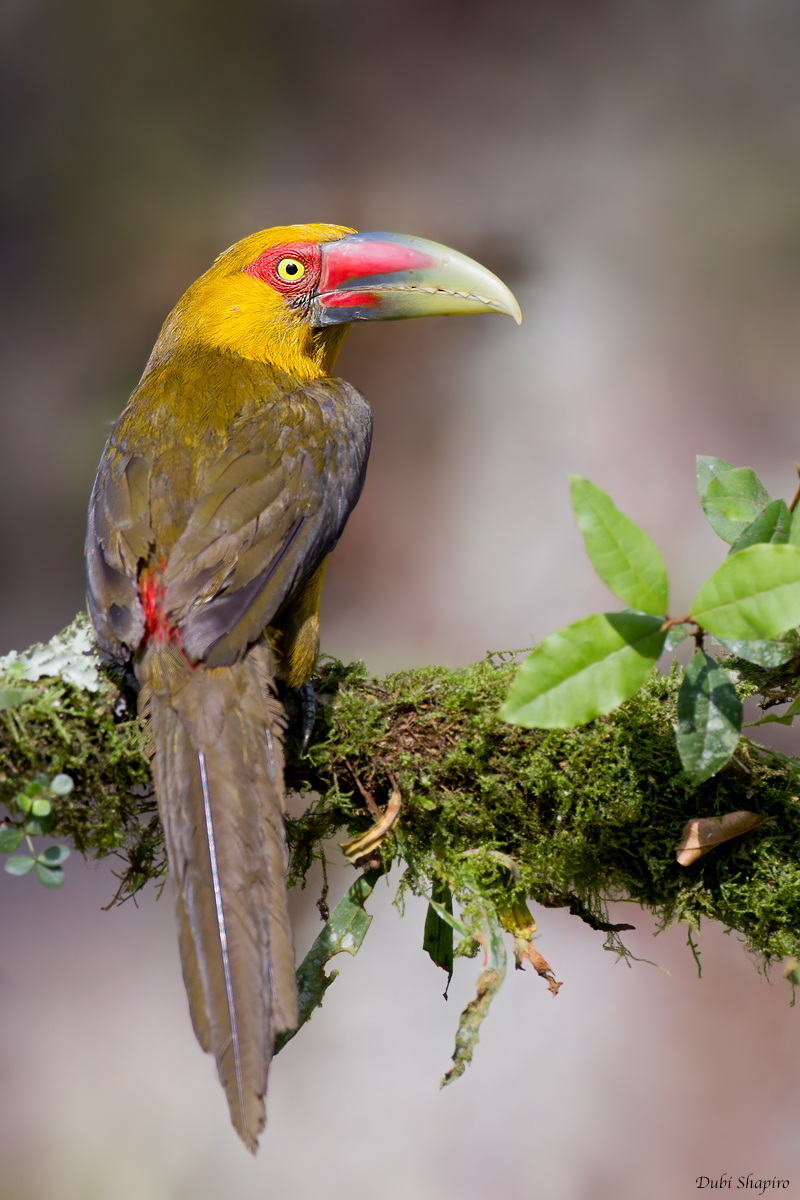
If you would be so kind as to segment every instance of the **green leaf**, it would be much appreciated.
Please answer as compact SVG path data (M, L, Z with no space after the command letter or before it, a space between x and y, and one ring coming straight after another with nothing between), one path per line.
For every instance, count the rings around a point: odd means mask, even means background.
M791 660L800 651L800 638L793 628L774 640L740 640L716 638L718 642L735 656L768 669L774 669Z
M729 554L733 554L751 545L764 543L777 544L786 544L789 540L789 534L792 521L792 516L784 500L780 499L772 502L743 530L729 550Z
M588 554L599 576L614 594L631 608L653 615L663 615L667 610L668 587L667 573L662 556L652 540L636 525L616 508L608 495L586 479L570 474L571 496L578 524L583 534Z
M70 776L66 774L60 773L55 776L50 783L50 791L55 794L61 796L68 795L74 788L74 782Z
M666 632L662 654L667 654L674 653L675 649L690 635L690 631L687 625L683 624L671 626Z
M472 938L472 934L466 925L438 902L432 899L429 902L429 907L432 908L439 918L447 924L464 938Z
M500 713L501 719L530 728L567 728L585 723L612 710L638 690L661 654L664 642L660 617L631 613L598 614L585 618L546 638L522 664Z
M432 892L432 900L427 909L423 939L423 950L428 953L434 964L447 972L449 981L453 972L453 927L439 916L440 908L452 916L452 893L446 884L435 883Z
M751 468L737 468L724 460L708 456L697 456L697 489L702 507L711 525L722 539L731 544L770 502L770 496Z
M50 801L44 798L34 799L31 809L34 816L39 818L49 816L52 810L52 806Z
M47 848L43 853L38 856L37 861L48 866L60 866L70 855L70 851L67 847L60 845L54 845Z
M31 836L40 836L48 832L52 827L54 823L54 814L50 813L49 815L41 817L32 817L27 820L25 826L25 832Z
M58 888L63 886L65 877L63 869L59 866L53 867L46 866L37 861L36 869L39 882L44 886L50 888Z
M699 783L706 780L727 763L736 749L741 729L743 708L729 674L704 652L697 650L685 672L678 695L677 704L678 721L676 739L684 771Z
M0 826L0 853L6 854L11 853L18 848L23 839L23 831L19 827L10 825Z
M34 699L39 695L36 689L6 686L0 688L0 710L6 709L17 706L27 700Z
M789 545L756 544L728 557L701 588L692 606L691 617L717 638L752 640L774 639L784 632L800 624L800 548Z
M29 812L32 805L32 801L30 797L24 793L21 793L16 796L16 802L21 811L25 813Z
M329 976L325 974L324 967L330 959L338 953L345 952L355 955L360 947L373 918L363 906L381 875L382 870L370 870L359 876L333 911L297 970L296 975L298 991L299 1022L297 1028L279 1033L276 1039L274 1051L276 1055L310 1018L315 1008L321 1005L325 992L337 976L339 971L332 970Z
M12 875L19 876L29 873L35 864L34 858L27 856L12 856L6 860L4 868L7 873Z

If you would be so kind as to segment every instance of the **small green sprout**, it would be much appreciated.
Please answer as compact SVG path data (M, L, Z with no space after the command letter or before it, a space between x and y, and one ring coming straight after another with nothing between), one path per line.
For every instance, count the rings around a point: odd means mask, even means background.
M74 782L70 776L62 773L52 779L42 774L37 775L15 798L16 806L22 815L22 821L5 820L0 825L0 853L11 855L5 862L5 873L16 876L28 875L35 867L40 884L49 888L63 887L64 879L63 864L71 853L66 846L51 845L38 854L30 838L45 835L52 826L54 818L52 797L64 797L74 789ZM31 854L14 854L25 839Z

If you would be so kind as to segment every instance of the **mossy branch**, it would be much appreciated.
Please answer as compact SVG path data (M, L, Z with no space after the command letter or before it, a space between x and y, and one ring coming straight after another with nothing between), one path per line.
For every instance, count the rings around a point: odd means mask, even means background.
M475 896L485 897L499 913L526 896L545 906L568 906L619 948L617 928L608 924L606 902L628 898L653 912L661 926L680 920L695 928L705 916L743 934L748 948L769 961L800 952L800 781L797 762L743 738L733 761L714 777L698 785L681 768L673 733L680 668L665 676L653 672L644 688L616 712L570 731L527 730L503 723L496 714L517 668L509 655L494 655L463 669L428 668L397 672L377 682L359 665L325 660L314 681L320 703L310 749L302 754L295 720L286 735L287 790L309 794L305 814L287 822L291 884L302 883L325 841L338 833L361 834L374 820L363 799L364 789L381 805L389 800L394 775L404 799L400 823L377 852L385 865L398 854L407 864L402 886L429 894L432 885L447 885L462 902L467 926ZM118 671L102 666L90 689L74 670L30 680L31 652L13 662L1 661L0 796L15 816L14 797L35 774L67 773L76 781L73 792L54 801L52 836L67 839L86 858L120 857L120 901L165 872L165 858L148 763L141 752L133 688ZM687 819L747 809L769 818L759 830L712 851L687 869L676 864L674 849ZM740 662L743 692L792 699L799 689L790 664L770 674ZM86 618L79 618L60 638L66 646L86 637Z

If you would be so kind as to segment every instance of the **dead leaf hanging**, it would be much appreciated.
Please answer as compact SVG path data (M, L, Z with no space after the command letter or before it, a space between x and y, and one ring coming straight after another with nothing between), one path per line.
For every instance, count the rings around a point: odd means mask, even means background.
M522 969L522 959L526 957L541 978L545 979L554 997L563 983L557 981L549 964L533 945L533 935L536 931L536 924L525 902L516 899L511 906L501 911L500 916L503 927L514 935L514 952L516 969Z

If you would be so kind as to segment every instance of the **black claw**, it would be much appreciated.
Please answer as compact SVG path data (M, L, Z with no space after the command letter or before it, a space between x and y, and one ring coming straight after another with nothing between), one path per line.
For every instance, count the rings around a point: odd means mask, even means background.
M317 699L315 691L310 681L306 681L298 690L300 699L302 722L302 738L301 749L303 753L307 750L314 724L317 708Z

